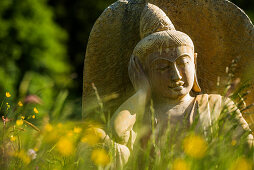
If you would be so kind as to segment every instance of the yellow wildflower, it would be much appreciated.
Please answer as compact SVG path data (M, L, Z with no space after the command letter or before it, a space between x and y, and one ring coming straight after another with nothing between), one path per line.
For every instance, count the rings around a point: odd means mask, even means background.
M59 138L60 138L62 134L57 130L54 129L54 128L50 131L46 131L45 129L45 133L44 138L45 142L52 143L57 143L58 140L59 142Z
M69 137L73 136L73 135L72 131L68 131L67 136Z
M88 128L86 131L84 137L80 140L83 142L88 144L92 146L100 142L100 140L104 139L105 137L105 133L102 129L94 127L90 127L92 128Z
M21 116L21 119L24 120L26 118L23 116Z
M45 129L47 132L53 131L52 130L53 128L51 124L46 124Z
M84 136L81 140L81 142L89 144L91 146L96 145L99 141L100 140L99 137L93 134L88 134Z
M238 143L237 142L234 138L231 142L231 145L234 146Z
M194 158L201 158L205 155L207 148L207 144L205 140L200 136L196 135L193 135L186 137L183 142L183 148L185 153L190 156Z
M11 94L8 92L6 92L6 96L7 98L11 97Z
M6 103L7 109L7 111L10 107L9 103Z
M20 150L22 151L16 153L15 156L21 159L25 164L29 164L31 160L29 156L26 154L24 150Z
M38 114L39 112L35 106L33 110L34 112L34 113Z
M234 161L230 168L230 170L252 170L252 166L250 160L244 159L246 158L240 157L242 158L239 158L235 161Z
M12 135L11 134L10 139L11 141L15 141L16 139L16 137Z
M178 159L174 160L172 167L172 170L190 170L190 168L188 164L187 164L185 160L181 159Z
M73 129L74 133L80 134L79 133L83 130L79 127L74 127L74 131Z
M20 100L18 103L19 108L20 107L24 106L23 105L23 104Z
M56 146L59 153L60 153L65 156L68 156L72 154L74 149L73 144L68 138L61 138L58 142Z
M33 120L35 117L35 115L32 115Z
M58 128L62 128L63 126L63 124L62 123L58 123L57 126Z
M16 120L16 125L19 126L23 125L23 120Z
M91 160L98 166L105 166L110 163L110 158L106 151L103 149L97 149L93 150L93 151L91 155Z

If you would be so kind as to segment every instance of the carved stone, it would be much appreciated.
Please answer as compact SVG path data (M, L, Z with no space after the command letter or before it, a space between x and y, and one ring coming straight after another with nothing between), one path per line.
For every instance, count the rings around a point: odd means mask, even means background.
M236 69L243 72L234 72L235 76L247 79L245 69L248 68L244 62L252 63L254 59L253 52L253 26L248 18L237 8L227 1L171 1L167 3L163 1L153 1L154 5L150 3L145 4L138 1L119 1L108 8L98 20L93 29L89 42L85 61L84 80L84 112L89 118L89 103L93 97L90 84L95 83L102 98L115 92L119 94L118 102L110 106L106 105L108 110L115 111L110 121L111 129L114 140L105 134L105 143L114 143L116 151L116 165L121 166L127 162L137 135L134 131L140 124L149 130L155 129L157 139L168 124L171 128L178 126L181 130L185 131L194 124L194 120L198 120L195 126L197 132L208 136L217 127L213 126L217 121L221 113L236 116L224 121L229 123L229 128L232 133L232 139L240 138L244 133L248 135L247 139L249 144L253 146L253 138L250 128L239 110L229 98L218 95L209 95L205 92L222 93L227 83L226 79L230 76L225 72L225 68L231 64L232 60L238 59ZM234 15L234 21L230 22L232 26L228 28L229 20ZM95 86L91 85L96 92L96 99L100 102ZM153 103L153 116L148 108ZM229 13L223 10L231 9ZM198 44L196 49L193 44ZM233 125L236 129L230 129ZM168 16L173 19L172 23ZM217 86L218 82L223 85ZM235 21L239 21L238 26ZM238 34L238 30L243 31ZM135 90L134 94L132 84Z
M156 5L162 9L170 19L175 26L176 30L184 32L190 36L195 45L195 51L198 53L197 70L199 84L204 93L223 93L228 75L225 71L226 67L230 66L233 60L238 59L235 75L241 78L241 83L249 79L253 79L254 75L252 67L254 60L254 28L250 20L243 11L232 3L226 0L167 0L149 0L149 2ZM139 40L140 15L146 3L142 0L130 0L126 1L118 1L107 8L97 20L91 32L87 48L85 59L83 96L83 115L89 103L95 99L94 92L91 86L92 81L94 83L102 97L114 93L118 93L119 97L113 105L105 104L106 109L111 110L111 113L127 98L134 92L133 88L129 79L127 66L133 49ZM254 92L251 92L247 100L248 105L254 100ZM220 86L217 88L217 80L220 79Z

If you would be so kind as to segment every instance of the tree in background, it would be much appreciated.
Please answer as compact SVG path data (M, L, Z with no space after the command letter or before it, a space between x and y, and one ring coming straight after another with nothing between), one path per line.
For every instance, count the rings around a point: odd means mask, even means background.
M117 0L57 0L49 0L49 4L53 7L56 18L56 22L63 28L68 32L69 38L67 45L68 53L69 58L72 65L75 66L75 86L72 90L73 98L79 98L81 103L83 84L83 70L85 54L87 44L90 32L96 20L100 15L102 11Z
M67 59L65 43L67 39L67 35L65 31L56 24L53 19L53 13L46 0L0 0L0 91L2 95L6 91L10 91L12 95L17 97L22 98L30 94L34 94L40 97L45 108L51 109L55 102L55 98L59 91L67 87L71 84L70 77L71 68Z

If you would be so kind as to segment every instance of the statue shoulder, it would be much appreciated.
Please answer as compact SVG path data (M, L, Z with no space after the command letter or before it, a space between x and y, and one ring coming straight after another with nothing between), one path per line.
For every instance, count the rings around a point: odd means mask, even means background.
M198 99L199 99L207 97L210 99L215 100L213 99L221 100L222 96L218 94L200 94L195 97Z
M209 105L210 109L215 110L215 109L219 109L221 110L225 105L230 111L237 109L236 105L235 104L230 98L222 96L218 94L201 94L196 96L196 101L197 101L199 105Z
M216 94L201 94L196 96L196 100L198 103L203 105L204 104L209 104L211 106L216 105L214 104L220 105L221 105L221 104L224 99L225 98L220 95Z
M208 114L206 115L209 116L212 121L217 120L219 118L220 114L221 113L224 106L224 100L225 100L223 96L216 94L201 94L196 96L196 102L197 100L199 110ZM203 111L204 110L206 111Z

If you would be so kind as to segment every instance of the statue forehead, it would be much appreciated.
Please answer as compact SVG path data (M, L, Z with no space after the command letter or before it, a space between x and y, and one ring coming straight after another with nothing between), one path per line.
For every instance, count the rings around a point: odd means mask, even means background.
M158 59L162 59L167 60L171 62L173 62L178 58L182 56L188 56L192 59L194 59L194 51L192 47L188 46L181 46L177 47L162 48L160 48L156 51L155 51L148 56L149 63L150 63Z

